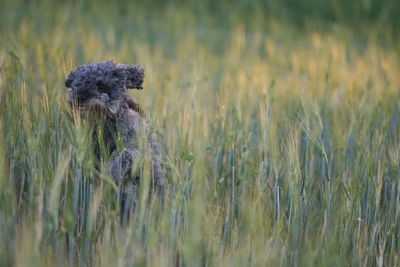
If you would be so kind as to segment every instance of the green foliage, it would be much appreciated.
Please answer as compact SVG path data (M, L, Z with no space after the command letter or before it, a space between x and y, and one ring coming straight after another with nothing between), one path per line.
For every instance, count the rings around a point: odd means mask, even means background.
M155 1L104 3L89 1L60 2L44 1L37 2L5 1L1 11L0 36L0 266L98 265L103 266L162 265L173 266L289 266L399 265L400 205L400 71L399 44L393 34L396 23L391 16L398 9L396 1L286 1L281 3L270 1L249 4L245 2L210 1L200 4L194 1L177 1L161 5ZM149 194L150 180L149 156L144 152L140 160L144 167L137 210L124 225L119 222L119 187L112 182L103 159L96 170L87 123L71 113L66 104L66 89L63 83L68 72L79 64L108 59L131 64L140 64L146 69L145 90L129 92L150 116L151 127L159 133L166 179L165 204L161 204L155 194ZM317 26L304 17L314 13L336 23L323 22ZM361 18L360 31L349 26L353 18ZM290 23L302 20L304 26L301 30Z

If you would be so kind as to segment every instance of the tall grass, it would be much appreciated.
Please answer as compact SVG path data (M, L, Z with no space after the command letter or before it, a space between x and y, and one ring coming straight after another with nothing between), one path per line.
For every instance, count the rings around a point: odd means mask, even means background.
M7 3L7 19L2 19L0 45L0 266L98 265L103 266L160 265L165 266L277 266L400 265L400 134L399 125L400 77L399 44L392 40L389 33L370 30L367 37L358 38L356 33L337 24L322 31L302 30L269 18L267 28L248 29L238 21L231 27L215 27L205 19L199 24L185 8L167 8L156 13L146 12L145 8L128 3L122 11L110 5L106 8L82 2L57 6L49 1L26 6L25 11L15 3ZM166 179L165 203L161 205L155 195L148 196L150 177L147 155L143 157L144 166L138 207L125 225L119 221L118 191L104 168L96 172L87 125L68 110L63 82L70 70L80 64L107 59L123 63L140 64L146 68L145 90L131 92L149 114L152 127L159 133Z

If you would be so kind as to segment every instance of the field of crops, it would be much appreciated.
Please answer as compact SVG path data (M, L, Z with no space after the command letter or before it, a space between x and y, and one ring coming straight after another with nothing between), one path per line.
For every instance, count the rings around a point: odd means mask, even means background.
M111 4L88 1L55 2L49 1L4 1L0 4L0 81L0 266L346 266L400 266L400 45L395 22L388 21L392 13L368 17L356 26L350 21L325 20L315 17L290 20L257 11L258 0L244 18L233 8L219 8L191 6L185 1L159 7L153 1ZM99 174L95 167L90 135L86 122L73 116L66 102L65 78L72 69L83 63L108 60L131 64L141 64L147 71L143 90L129 92L143 106L151 125L158 134L163 156L163 168L166 179L165 202L161 203L155 194L149 195L150 175L148 154L143 156L143 173L137 209L128 222L120 224L118 192L105 167ZM360 3L390 3L396 1L354 1Z

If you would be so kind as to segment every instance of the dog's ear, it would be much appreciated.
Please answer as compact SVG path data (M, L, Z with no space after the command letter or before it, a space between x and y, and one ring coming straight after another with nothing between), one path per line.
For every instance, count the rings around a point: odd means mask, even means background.
M129 89L143 89L144 73L144 69L139 66L129 66L127 69L127 78L126 87Z
M132 65L118 64L117 67L118 72L122 72L125 76L125 85L127 89L143 89L144 71L144 69L139 66Z
M75 75L74 71L71 71L67 78L66 78L65 82L65 86L68 88L70 88L71 87L74 80L76 76Z

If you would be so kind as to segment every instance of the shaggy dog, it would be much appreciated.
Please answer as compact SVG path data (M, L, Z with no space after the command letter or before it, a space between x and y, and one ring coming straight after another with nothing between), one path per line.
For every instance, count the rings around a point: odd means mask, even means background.
M143 89L144 70L140 66L117 64L112 61L95 63L88 63L77 68L70 73L65 81L65 86L71 89L68 96L68 100L72 108L76 110L88 121L92 123L93 129L93 137L96 157L100 160L100 156L99 130L102 132L103 144L111 158L108 167L115 183L121 186L122 193L121 214L126 214L129 209L134 209L137 199L137 184L139 180L139 175L134 166L139 159L141 152L139 138L143 132L151 148L152 158L152 184L163 198L163 175L161 165L161 156L155 134L150 132L148 125L136 101L127 96L127 89Z

